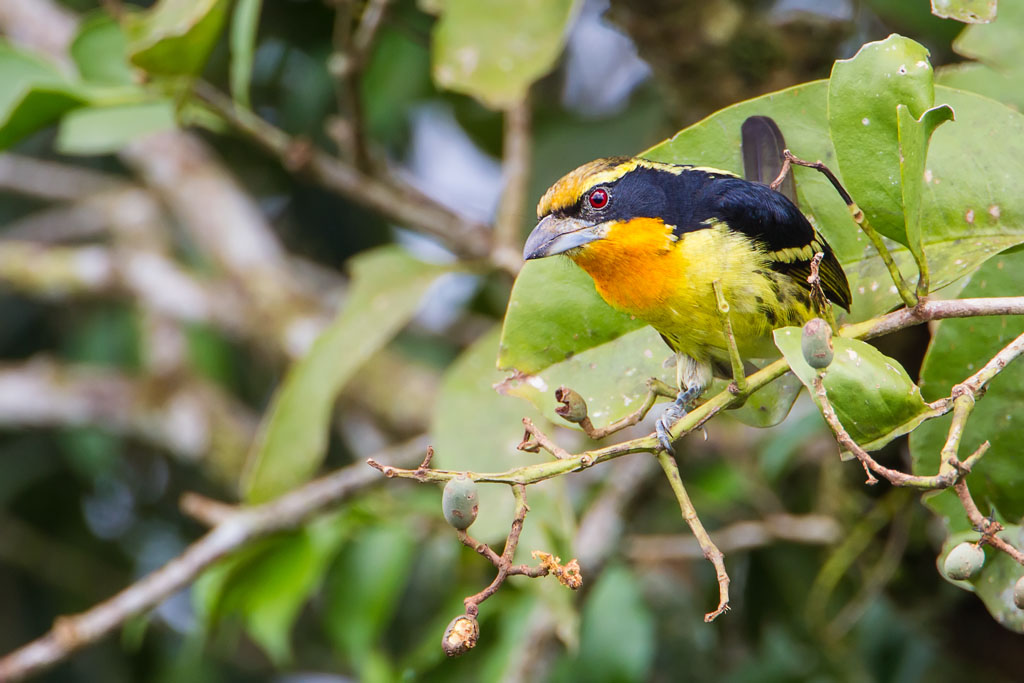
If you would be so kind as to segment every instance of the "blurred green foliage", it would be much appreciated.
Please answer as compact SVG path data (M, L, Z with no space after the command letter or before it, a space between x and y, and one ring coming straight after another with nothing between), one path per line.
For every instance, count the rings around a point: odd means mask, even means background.
M1017 3L1002 2L997 22L967 27L931 16L926 1L831 3L832 12L779 14L767 0L613 3L610 12L654 71L607 114L565 105L561 94L573 74L560 53L590 9L584 2L392 2L352 89L338 42L370 3L225 0L66 4L83 16L65 69L13 43L0 43L0 148L131 177L116 153L143 135L195 123L257 202L290 254L349 277L339 315L296 363L207 323L187 327L187 372L208 378L261 420L244 479L224 482L196 463L176 461L133 436L81 424L44 431L6 423L0 437L0 592L0 650L9 651L45 630L56 615L85 608L109 595L110 585L81 586L76 552L122 584L170 559L201 532L174 507L182 491L265 501L328 468L358 462L399 435L357 388L360 372L387 365L387 404L402 405L430 434L439 467L499 472L540 457L515 452L524 415L552 414L551 391L560 383L578 384L602 424L626 413L667 354L635 322L613 317L576 270L559 263L531 263L516 281L479 263L438 324L423 312L457 264L438 265L382 217L286 168L240 137L192 93L199 77L288 133L346 153L336 123L357 102L378 164L408 162L422 138L414 115L423 104L441 108L485 160L502 155L503 110L530 91L533 122L529 204L559 175L591 157L646 152L654 158L739 169L738 125L751 113L775 116L797 154L831 163L892 245L906 275L923 249L942 297L1019 295L1015 255L995 255L1021 242L1021 123L1024 16ZM611 546L584 571L585 589L573 595L551 579L511 581L481 607L482 641L470 655L449 662L438 647L445 624L492 578L493 568L456 541L440 516L440 490L390 481L300 529L254 543L205 572L191 593L126 626L123 636L76 656L42 679L59 681L300 680L312 670L361 680L742 681L939 681L1016 679L1019 639L935 572L935 555L970 534L948 492L929 498L927 512L904 492L864 489L859 467L841 464L814 408L805 400L785 423L770 432L748 429L725 417L710 424L708 442L690 436L681 468L696 505L711 531L780 514L830 516L843 528L841 539L820 545L779 540L728 554L735 609L710 626L700 619L716 595L713 571L699 559L641 557L633 541L656 532L687 539L674 499L656 476L630 484L618 464L530 487L530 509L517 562L537 548L569 558L594 550L578 544L591 523ZM12 367L39 353L75 366L104 365L138 378L151 371L146 343L151 312L119 296L49 300L0 288L0 357ZM1012 318L942 321L925 356L919 337L906 335L874 360L921 375L925 399L936 399L1018 332ZM979 404L964 444L995 443L971 484L983 509L1012 524L1022 515L1013 418L1020 367L1013 366ZM854 285L854 321L877 315L898 302L881 267L825 179L800 171L799 200L839 253ZM931 473L945 433L941 419L887 445L880 456L894 467L912 456L916 473ZM1001 590L1022 568L992 556L974 589L997 618L1020 630ZM499 544L511 519L511 498L502 486L483 486L475 536ZM214 258L179 229L167 228L165 239L179 261L201 273L218 269ZM828 74L832 63L892 30L908 34L881 66L864 53ZM40 202L5 199L0 218L13 224L40 208ZM508 375L493 368L499 364L538 376L501 387L537 405L493 391ZM460 184L458 161L438 159L426 174ZM934 132L925 111L947 103L957 117ZM902 92L883 85L904 63L918 66ZM905 372L888 389L922 408ZM859 104L879 91L869 135ZM427 399L413 390L411 378L424 373L433 384ZM557 439L574 449L586 443L573 432L559 429ZM613 63L595 67L611 88ZM873 426L888 434L907 417ZM955 52L975 61L948 65ZM464 141L447 138L433 153Z

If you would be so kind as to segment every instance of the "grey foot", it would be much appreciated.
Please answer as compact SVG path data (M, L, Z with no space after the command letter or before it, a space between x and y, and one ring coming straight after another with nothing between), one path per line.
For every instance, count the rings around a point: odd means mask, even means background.
M671 437L671 429L674 424L688 413L690 405L698 396L700 392L699 387L689 387L679 393L674 401L667 407L662 415L656 422L655 427L660 447L671 456L675 455Z

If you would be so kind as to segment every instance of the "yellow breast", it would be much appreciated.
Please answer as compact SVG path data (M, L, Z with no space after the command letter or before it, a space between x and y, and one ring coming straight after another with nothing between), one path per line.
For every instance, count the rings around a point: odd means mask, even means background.
M731 322L740 352L746 358L766 357L775 353L770 333L774 327L801 322L809 316L806 296L795 282L770 270L765 257L744 236L721 225L714 225L674 237L671 227L656 219L640 218L611 226L606 238L592 243L570 254L574 261L590 274L600 295L612 306L649 323L678 350L699 360L726 357L726 342L712 283L718 280L730 305ZM785 311L770 305L781 297L786 300Z

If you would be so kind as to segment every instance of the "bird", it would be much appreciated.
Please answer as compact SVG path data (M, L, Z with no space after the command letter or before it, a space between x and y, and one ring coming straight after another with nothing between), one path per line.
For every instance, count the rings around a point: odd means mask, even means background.
M685 414L715 376L731 377L729 344L719 311L715 285L727 301L735 346L743 360L776 357L772 329L802 324L819 314L808 279L815 254L822 254L818 270L820 290L830 301L849 311L852 298L846 274L831 247L790 198L766 185L717 168L660 162L640 157L614 157L595 159L566 174L546 191L537 205L538 222L524 243L524 261L564 254L590 275L601 298L613 308L629 314L653 327L676 354L678 395L655 424L660 447L672 455L671 426Z

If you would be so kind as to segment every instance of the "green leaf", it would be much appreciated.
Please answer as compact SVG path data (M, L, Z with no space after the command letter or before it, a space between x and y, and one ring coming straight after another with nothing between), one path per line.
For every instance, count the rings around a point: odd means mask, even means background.
M433 34L433 73L435 81L439 86L474 96L492 108L506 108L522 100L531 84L551 70L562 49L569 22L574 14L575 2L571 0L523 0L519 2L504 0L446 0Z
M996 18L997 12L997 0L931 0L932 13L937 16L972 24L993 22Z
M20 51L0 41L0 150L9 147L22 138L51 124L66 112L87 102L89 98L86 92L60 74L55 66L32 54Z
M345 548L331 572L325 595L325 626L335 648L354 664L361 673L360 680L370 680L367 669L375 666L373 653L401 598L403 589L416 556L416 540L406 527L393 523L365 529Z
M193 599L197 611L206 627L210 629L229 616L239 616L246 631L279 667L291 659L290 633L301 608L320 584L330 562L348 533L348 527L335 515L318 521L299 531L269 538L227 558L205 572L194 588Z
M174 75L198 75L202 70L223 28L229 5L228 0L159 0L150 10L135 14L126 14L123 24L128 41L128 51L131 63L153 74Z
M469 347L445 373L431 427L435 452L435 465L445 469L475 472L501 471L531 463L547 461L551 456L518 451L516 447L523 439L522 417L529 416L545 429L543 421L524 402L503 394L505 374L494 368L493 360L498 341L498 331L496 327ZM529 551L536 549L558 552L554 544L573 537L575 528L564 478L555 478L529 487L529 502L535 522L526 525L521 537L519 561L529 561ZM507 487L484 484L479 487L479 516L469 532L476 538L490 543L501 542L508 534L513 515L513 499ZM438 494L437 515L441 514L440 489Z
M597 346L643 326L642 322L610 308L596 291L591 277L567 258L549 258L526 263L515 281L505 316L498 354L498 367L532 374L590 348Z
M352 284L343 311L319 337L308 354L294 364L275 393L250 454L242 484L245 497L250 502L267 500L305 481L316 472L326 453L328 431L334 402L343 387L361 365L397 333L415 313L427 287L450 268L416 261L398 246L388 246L367 252L351 259Z
M84 19L69 49L71 56L77 65L80 76L86 81L112 85L130 85L134 83L133 72L127 60L127 42L120 25L105 12L97 12Z
M514 375L499 386L502 392L528 400L546 416L557 424L575 427L556 415L555 408L560 405L554 398L555 389L565 384L581 395L587 403L589 416L596 426L603 426L635 411L647 390L647 378L657 377L673 386L675 382L675 366L665 367L664 361L674 355L651 327L647 327L628 333L614 342L594 347L565 361L551 365L536 375Z
M866 342L836 336L833 340L835 353L833 361L824 373L824 385L829 399L840 421L852 438L866 450L876 450L898 437L908 433L934 414L922 398L920 390L898 362L886 356ZM817 403L814 388L815 371L805 362L801 348L801 327L786 327L773 331L776 343L794 372L804 384Z
M433 92L431 80L429 46L399 28L385 24L380 30L360 80L361 96L363 102L367 132L371 139L388 144L398 144L409 123L408 111Z
M493 360L498 341L496 328L478 339L449 367L443 378L430 431L433 436L435 466L447 469L478 472L503 471L510 468L546 460L546 455L520 452L515 448L523 437L522 419L524 415L534 418L539 417L520 401L498 393L495 388L506 376L494 368ZM493 542L504 538L508 532L513 512L513 502L506 486L479 485L479 516L469 532L475 537L485 542ZM535 488L539 494L546 489L530 486L532 506ZM439 518L441 513L439 488L437 511Z
M976 542L980 536L975 530L948 535L937 561L938 572L949 582L963 589L976 593L995 620L1006 628L1019 633L1024 633L1024 611L1014 605L1013 592L1015 583L1024 573L1024 568L1008 555L991 547L983 546L986 557L985 563L979 572L968 580L960 581L949 579L942 570L946 556L959 543L967 541ZM1018 549L1024 548L1024 527L1014 524L1005 524L1005 529L998 536Z
M982 63L967 62L941 67L936 73L936 82L944 86L977 93L1004 103L1019 111L1024 108L1024 69L1009 73L998 71Z
M117 152L132 141L145 135L175 128L177 124L174 103L168 99L155 101L99 107L85 107L71 111L62 118L55 145L58 151L65 154L97 155Z
M1024 421L1018 411L1024 403L1024 365L1019 359L1008 366L990 382L988 391L978 400L965 428L959 456L966 457L987 439L993 445L968 478L972 493L985 513L989 504L1009 519L1017 520L1024 516L1024 470L1019 459L1020 445L1024 438ZM922 366L921 385L926 399L933 400L949 395L952 387L977 371L997 352L1024 331L1024 318L1017 316L947 319L938 324ZM974 274L962 293L964 297L1016 296L1020 294L1020 274L1024 266L1024 252L995 257ZM951 418L947 416L924 424L911 435L910 446L914 472L918 474L936 474L939 466L939 453L945 441ZM945 513L929 500L929 505L940 514Z
M230 76L230 90L237 105L250 108L249 88L253 71L253 58L260 15L262 0L236 0L230 28L230 49L231 53Z
M1013 106L1019 110L1024 108L1024 13L1024 2L1004 3L999 12L998 20L986 25L972 25L965 28L952 44L954 49L959 55L979 61L975 63L967 62L945 66L936 71L938 82L944 85L979 93Z
M1009 1L1001 6L998 20L990 24L966 27L954 41L953 48L959 55L980 61L996 69L1007 71L1022 68L1020 57L1024 52L1024 35L1020 32L1024 21L1024 4Z
M654 658L655 630L654 619L644 600L639 580L628 568L613 565L603 572L583 608L580 648L575 669L578 679L597 683L617 681L636 681L647 680Z
M467 680L490 681L514 680L515 676L520 675L524 661L523 646L537 623L544 623L547 607L541 597L533 595L527 595L515 600L508 600L503 604L499 604L501 608L493 618L485 623L490 640L485 659L475 667L475 674Z
M947 104L929 109L921 115L920 119L915 119L906 105L900 104L897 108L900 177L905 229L907 244L913 254L920 260L924 260L921 220L922 196L928 147L933 132L940 124L954 119L954 112Z
M912 40L893 34L884 40L865 44L852 59L836 61L829 83L828 116L830 131L844 185L878 232L907 246L908 242L904 220L900 178L900 155L896 106L904 104L915 121L934 104L933 76L927 49Z

